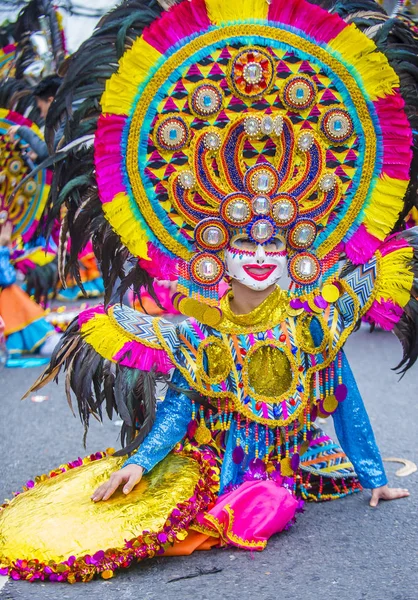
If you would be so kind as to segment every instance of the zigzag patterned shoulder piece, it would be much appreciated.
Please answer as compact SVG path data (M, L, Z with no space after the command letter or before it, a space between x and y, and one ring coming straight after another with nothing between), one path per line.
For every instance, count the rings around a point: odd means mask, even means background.
M177 328L175 324L160 317L155 317L143 314L126 306L114 305L109 312L110 318L130 336L134 338L143 345L157 349L163 348L153 326L158 322L158 326L162 336L170 349L174 352L179 345L177 333Z

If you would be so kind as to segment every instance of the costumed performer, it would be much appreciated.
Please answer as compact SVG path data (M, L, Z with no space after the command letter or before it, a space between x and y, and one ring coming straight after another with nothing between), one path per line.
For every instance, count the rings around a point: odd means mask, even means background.
M372 489L371 504L409 495L405 489L390 489L367 415L342 347L364 313L400 336L405 351L399 369L403 372L417 360L416 321L417 230L396 231L417 179L412 150L416 82L410 73L400 79L383 52L385 43L377 45L354 25L303 0L241 1L191 0L161 12L155 4L121 5L113 15L119 31L122 11L139 29L104 88L94 150L98 196L87 186L87 198L67 195L69 226L91 221L100 233L105 278L109 294L116 276L137 288L147 280L143 266L164 279L168 269L179 281L173 303L187 319L178 325L117 305L89 309L73 322L33 390L39 389L65 368L68 402L72 387L86 432L90 417L116 412L123 418L121 451L105 458L102 452L57 468L49 475L36 478L0 512L0 562L14 578L86 581L98 573L108 579L115 569L155 555L186 554L198 549L229 545L261 551L271 536L290 526L303 500L320 501L343 497L364 487ZM333 416L340 448L315 423L317 416ZM219 283L226 274L231 278L232 291L219 302ZM294 285L291 293L277 286L286 268ZM163 403L156 404L156 382L168 385ZM127 251L141 261L124 275ZM73 83L83 55L72 63L67 75ZM394 57L397 36L383 36ZM109 36L111 16L101 24ZM90 236L88 226L78 231L81 238Z
M0 234L0 314L5 324L4 333L6 340L6 346L9 356L17 356L39 352L43 355L49 356L59 339L53 326L46 321L44 310L39 305L32 301L29 297L16 283L16 272L10 261L10 252L9 247L11 240L12 224L8 222L1 227Z

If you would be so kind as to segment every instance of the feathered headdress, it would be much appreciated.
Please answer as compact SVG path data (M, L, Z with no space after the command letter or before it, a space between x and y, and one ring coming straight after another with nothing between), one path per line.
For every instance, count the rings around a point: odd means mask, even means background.
M417 84L402 73L412 40L403 24L387 23L380 8L368 1L362 26L372 30L378 46L352 23L302 0L242 1L195 0L178 3L161 15L156 3L126 3L103 22L94 37L73 57L53 113L62 115L64 94L73 91L85 100L68 123L65 142L72 142L78 133L94 133L95 172L89 160L93 150L85 145L67 155L70 163L61 167L49 213L56 216L60 199L70 200L68 223L76 252L92 233L105 268L108 289L123 272L123 265L129 256L138 260L134 273L140 282L144 270L153 277L179 279L179 309L216 324L217 286L223 274L223 251L232 235L245 231L256 243L266 243L275 235L285 236L290 257L289 270L298 290L305 291L335 276L342 251L354 264L365 263L396 225L405 208L405 197L415 198L416 175L410 184L412 133L410 124L416 117L413 94ZM334 7L349 20L360 19L360 3ZM98 54L118 28L118 43L107 46L108 59L121 55L117 66ZM83 73L80 85L75 83L88 59L88 49L94 50L92 68ZM137 37L123 48L123 35L130 27ZM84 169L83 177L69 181L63 173L67 166L75 175ZM95 99L107 78L99 112ZM90 82L93 69L97 73L94 85ZM388 58L378 49L387 48ZM104 77L99 79L100 63Z

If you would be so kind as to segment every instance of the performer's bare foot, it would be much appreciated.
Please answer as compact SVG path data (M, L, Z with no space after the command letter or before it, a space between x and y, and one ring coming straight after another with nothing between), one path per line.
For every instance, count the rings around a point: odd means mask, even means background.
M372 490L372 494L370 502L370 507L377 507L379 500L393 500L401 498L408 497L410 494L408 490L403 488L391 488L387 485L382 486Z

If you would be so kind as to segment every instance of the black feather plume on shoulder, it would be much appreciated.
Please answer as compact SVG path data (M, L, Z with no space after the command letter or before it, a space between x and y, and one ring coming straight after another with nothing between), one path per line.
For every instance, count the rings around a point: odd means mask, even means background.
M91 415L102 422L104 410L110 419L116 414L124 421L121 430L121 443L123 447L116 455L122 455L135 451L150 430L155 420L156 410L156 383L167 384L167 376L153 372L147 372L119 365L108 360L100 355L82 338L77 317L69 326L55 349L49 365L33 385L24 397L38 390L51 381L57 381L61 370L66 372L65 387L68 404L73 412L72 390L76 398L79 416L84 426L84 443L85 443Z
M406 240L413 249L413 257L410 265L414 279L410 300L404 308L404 313L401 318L394 328L394 332L402 344L403 350L403 356L401 362L394 368L403 376L414 364L418 358L418 226L399 234L399 237Z

